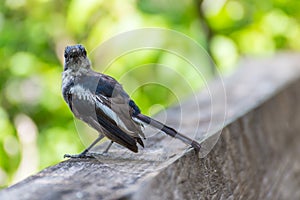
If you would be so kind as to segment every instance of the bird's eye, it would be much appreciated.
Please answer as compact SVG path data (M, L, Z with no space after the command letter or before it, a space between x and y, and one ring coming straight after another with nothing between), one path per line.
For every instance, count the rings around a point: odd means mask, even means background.
M68 55L66 51L64 53L64 58L67 58Z
M87 54L86 50L84 48L83 53L85 57Z

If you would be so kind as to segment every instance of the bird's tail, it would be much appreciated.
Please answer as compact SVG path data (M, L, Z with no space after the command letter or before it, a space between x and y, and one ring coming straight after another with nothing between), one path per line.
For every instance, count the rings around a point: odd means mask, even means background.
M176 138L189 145L191 145L198 153L200 150L201 146L197 141L193 140L186 136L182 134L181 134L174 129L154 119L140 113L135 116L135 117L143 122L164 132L168 135L172 137Z

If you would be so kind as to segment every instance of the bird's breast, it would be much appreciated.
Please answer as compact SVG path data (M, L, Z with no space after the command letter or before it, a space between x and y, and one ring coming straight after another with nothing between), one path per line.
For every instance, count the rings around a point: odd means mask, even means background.
M82 100L87 102L87 103L91 102L89 103L93 103L95 102L94 97L94 96L90 90L85 88L82 86L78 84L76 84L72 86L69 91L71 95L78 99L78 100Z

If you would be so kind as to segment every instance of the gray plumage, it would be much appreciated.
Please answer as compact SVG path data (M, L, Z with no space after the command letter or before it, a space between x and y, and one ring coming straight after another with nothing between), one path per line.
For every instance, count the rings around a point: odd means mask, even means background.
M95 129L101 134L103 134L111 140L122 145L135 152L139 151L138 150L136 143L137 142L144 146L140 137L145 137L142 131L142 125L132 119L132 116L136 110L130 106L129 102L132 101L128 95L117 81L111 77L105 75L91 70L91 65L86 55L85 49L80 45L74 45L76 46L67 47L65 51L65 62L64 71L62 75L62 90L64 99L67 103L75 116Z
M64 70L62 74L62 92L64 99L75 116L79 119L85 122L99 132L99 137L93 144L80 154L72 156L73 155L67 155L67 157L83 157L90 148L105 136L111 140L129 149L134 152L138 152L137 142L144 147L143 142L141 138L146 138L142 130L143 125L140 121L160 129L171 136L179 139L188 144L192 145L196 150L200 150L200 144L177 132L173 129L151 118L141 114L140 109L123 89L121 85L112 77L93 71L85 49L82 45L66 46L64 57L65 57Z

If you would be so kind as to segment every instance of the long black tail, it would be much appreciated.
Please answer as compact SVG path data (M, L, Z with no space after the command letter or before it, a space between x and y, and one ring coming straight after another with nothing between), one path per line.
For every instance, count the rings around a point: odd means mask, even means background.
M164 132L168 135L170 136L178 139L185 143L191 145L198 153L200 150L201 146L199 143L194 140L190 139L190 138L179 133L174 129L154 119L140 113L135 117L145 123L150 125Z

